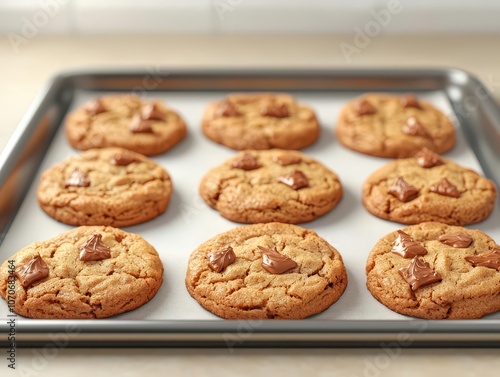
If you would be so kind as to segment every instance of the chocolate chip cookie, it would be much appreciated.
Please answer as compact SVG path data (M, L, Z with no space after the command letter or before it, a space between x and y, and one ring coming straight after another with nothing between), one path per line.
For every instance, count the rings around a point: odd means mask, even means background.
M297 226L279 223L270 223L238 227L215 237L198 247L192 254L189 260L185 283L188 291L205 309L225 319L302 319L325 310L338 300L347 286L347 274L341 257L337 250L314 232Z
M14 300L13 311L25 317L47 319L88 319L109 317L138 308L153 298L163 282L163 266L156 250L141 237L112 227L94 226L83 226L61 234L47 241L36 242L20 250L0 266L0 296L9 301Z
M207 204L220 212L222 216L233 221L244 223L282 222L287 223L299 223L311 221L333 209L342 197L342 186L337 176L320 163L300 152L280 150L275 150L265 151L250 151L241 152L207 173L202 179L199 188L200 194Z
M261 94L231 94L222 100L211 104L207 107L202 120L202 131L207 137L215 142L237 150L251 149L262 150L275 148L288 149L301 149L315 142L319 138L320 128L315 113L311 108L296 102L292 96L285 94L259 93Z
M500 310L500 246L483 232L435 222L426 222L393 232L380 239L369 254L366 267L367 279L367 287L374 297L391 310L406 315L428 319L468 319L479 318Z
M187 128L182 118L173 110L164 105L161 101L145 101L134 95L110 95L94 99L68 116L65 125L66 134L71 145L75 148L81 150L86 150L94 148L113 147L120 147L140 153L148 156L160 154L171 148L186 136Z
M492 212L497 196L497 190L494 183L471 170L463 167L428 150L424 149L411 158L398 160L388 163L368 177L363 186L362 193L363 204L370 213L387 220L408 224L414 224L427 221L437 221L452 225L464 225L479 222L487 218Z
M377 93L368 93L348 103L341 111L336 128L336 134L339 141L348 148L358 152L378 157L399 158L409 157L424 147L439 154L443 153L451 149L455 143L455 129L450 119L444 114L428 102L418 99L414 95L410 94L400 96L396 95Z
M173 188L169 175L163 168L151 160L137 153L119 148L104 148L90 150L71 158L52 167L43 173L37 191L38 202L43 210L53 218L64 223L72 225L107 225L120 227L138 224L149 220L159 215L165 211L169 203Z

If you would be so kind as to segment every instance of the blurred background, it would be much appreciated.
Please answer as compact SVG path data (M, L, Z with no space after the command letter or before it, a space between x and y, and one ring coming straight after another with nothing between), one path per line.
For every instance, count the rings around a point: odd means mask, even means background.
M500 32L500 2L496 0L355 0L185 0L106 0L1 0L0 5L0 32L22 32L24 17L40 28L39 32L43 34L109 34L188 33L192 34L249 33L351 33L354 27L370 21L373 13L396 6L402 10L385 27L384 33L481 33ZM44 17L35 13L44 10L49 15L50 22L43 21Z

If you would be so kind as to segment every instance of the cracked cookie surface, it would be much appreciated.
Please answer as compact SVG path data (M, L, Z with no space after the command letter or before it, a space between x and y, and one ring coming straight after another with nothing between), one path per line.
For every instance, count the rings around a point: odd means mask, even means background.
M495 241L482 232L435 222L427 222L401 229L416 242L426 249L427 253L420 257L435 271L440 275L441 281L413 290L408 282L398 273L399 269L408 266L412 260L391 251L393 243L398 236L398 232L393 232L380 239L369 254L366 267L368 289L376 299L390 309L401 314L428 319L468 319L479 318L500 310L500 273L497 269L480 266L475 267L464 257L478 255L499 248ZM439 240L440 236L453 234L461 231L472 238L472 243L467 247L454 247Z
M414 224L426 221L437 221L453 225L464 225L479 222L487 218L492 212L497 196L497 189L492 181L481 176L475 172L446 159L442 159L443 164L427 168L420 166L416 157L398 160L388 163L368 177L362 187L362 201L366 209L375 216L392 221L408 224ZM391 187L397 182L399 177L418 190L413 199L404 202L388 192ZM444 178L458 190L458 197L444 195L431 190Z
M119 227L142 223L159 215L166 210L173 190L172 183L168 174L162 167L151 160L139 154L119 148L104 148L90 150L71 158L52 167L43 173L37 191L38 201L42 209L54 219L72 225L107 225ZM118 163L112 160L117 157L123 156Z
M200 194L207 204L219 211L222 216L233 221L244 223L280 222L291 223L299 223L311 221L329 211L337 205L342 196L342 187L337 175L315 160L298 151L270 150L268 151L246 151L238 154L210 171L202 178L199 188Z
M141 237L115 228L98 226L84 226L61 234L47 241L36 242L20 250L0 266L0 294L5 299L7 294L8 270L8 261L14 260L14 265L19 266L39 255L47 265L49 270L48 276L25 287L16 278L14 295L15 301L14 311L18 314L27 317L45 319L87 319L108 317L135 309L152 299L163 282L163 266L155 249ZM96 234L102 236L102 243L110 250L111 258L96 261L83 261L79 259L80 251L79 247Z
M314 232L297 226L279 223L270 223L238 227L215 237L198 247L192 254L189 260L185 282L188 291L204 308L224 319L302 319L325 310L339 299L347 286L347 274L341 257L337 250ZM274 249L280 254L293 260L298 265L282 274L274 274L267 271L262 267L262 248ZM236 257L234 263L229 265L221 272L215 272L208 265L208 255L215 250L222 249L229 246L233 249Z
M207 137L215 142L237 150L251 149L262 150L275 148L288 149L301 149L313 143L318 139L320 132L319 123L313 110L307 106L297 103L292 96L285 94L257 93L259 94L230 94L224 99L211 104L206 108L202 121L202 131Z
M381 157L396 158L403 158L411 156L416 152L424 147L440 154L449 150L455 145L455 129L450 119L442 112L426 101L418 100L414 106L404 106L405 96L400 96L378 93L368 93L350 102L342 109L337 122L336 131L337 138L345 147L364 154Z
M112 95L100 97L71 113L65 121L65 129L68 140L73 147L80 150L86 150L94 148L115 147L120 147L149 156L162 153L173 147L186 136L187 130L184 120L174 111L160 101L144 101L139 96L131 95ZM134 125L137 116L138 125ZM150 110L153 105L154 111ZM142 122L141 127L137 126Z

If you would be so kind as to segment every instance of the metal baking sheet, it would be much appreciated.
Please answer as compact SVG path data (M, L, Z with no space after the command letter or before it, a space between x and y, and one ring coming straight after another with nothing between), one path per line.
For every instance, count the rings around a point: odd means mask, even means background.
M187 71L85 72L64 74L55 78L34 102L0 157L0 260L4 260L29 243L50 238L72 228L48 217L37 205L36 189L41 172L56 163L78 153L68 145L63 128L65 115L92 98L113 92L134 92L144 97L163 100L183 116L189 128L189 136L171 151L153 158L168 170L174 182L174 192L167 213L147 223L123 229L129 232L140 234L158 250L165 268L164 283L155 297L147 304L133 311L107 319L82 321L18 319L18 345L33 346L53 341L54 334L67 337L70 346L102 345L126 346L149 345L176 346L348 346L378 346L381 342L396 341L407 346L440 345L500 345L500 312L480 320L460 321L427 321L414 319L394 313L376 301L365 287L365 262L369 251L380 237L404 226L376 218L368 213L361 204L361 186L366 176L390 160L362 155L342 147L334 137L334 129L339 110L346 102L367 91L377 91L398 93L417 92L418 96L431 102L454 119L458 132L457 146L445 156L486 175L500 184L500 111L485 88L474 77L460 70L438 69L434 70L387 70L277 71L255 72ZM206 104L234 91L283 91L292 93L300 101L316 109L322 128L320 140L303 151L326 165L340 176L345 194L339 205L326 215L312 222L300 225L314 230L339 250L347 267L349 282L347 289L339 301L324 312L302 321L224 321L205 310L186 292L184 278L189 255L197 246L215 235L239 225L223 218L203 202L196 190L203 174L236 152L207 140L200 131L200 121ZM484 222L469 226L484 231L500 242L500 207L496 205L492 215ZM0 300L0 315L7 320L8 309L6 303Z

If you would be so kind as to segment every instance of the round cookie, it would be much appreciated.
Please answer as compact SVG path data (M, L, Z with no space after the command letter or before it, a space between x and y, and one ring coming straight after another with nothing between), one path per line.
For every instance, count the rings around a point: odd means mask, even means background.
M392 221L408 224L414 224L427 221L437 221L452 225L464 225L479 222L487 218L492 213L497 195L497 190L493 182L472 171L427 150L423 150L414 157L406 159L395 160L385 165L366 179L362 189L362 202L368 211L378 217Z
M198 247L192 254L189 260L185 282L188 291L203 307L216 315L226 319L301 319L322 312L338 300L347 286L347 274L341 257L337 250L314 232L297 226L279 223L271 223L237 227L215 237Z
M265 150L274 148L289 149L301 149L315 142L319 138L320 128L315 113L311 108L297 103L292 96L285 94L257 93L259 94L230 94L224 99L211 104L206 108L202 121L202 131L207 137L215 142L237 150L253 149L258 150Z
M103 148L90 150L69 159L50 168L42 174L37 193L38 201L42 209L53 218L64 223L72 225L107 225L120 227L138 224L149 220L159 215L165 211L169 203L173 188L169 175L163 168L151 160L137 153L118 148Z
M163 281L163 266L155 249L138 235L127 233L119 229L108 227L93 226L77 228L46 241L36 242L20 250L0 266L0 295L4 298L15 299L13 309L16 313L25 317L45 319L88 319L109 317L138 308L153 298ZM15 273L9 274L10 269L15 269Z
M242 223L257 223L270 222L299 223L311 221L331 210L340 200L343 194L341 183L336 175L320 163L298 151L270 150L268 151L246 151L238 154L210 171L202 178L199 188L200 194L207 204L220 212L222 216L230 220Z
M348 103L342 110L339 116L336 128L336 134L338 139L345 147L364 154L381 157L394 158L403 158L411 156L423 147L440 154L449 150L455 145L455 129L450 119L439 110L426 101L418 100L410 94L404 96L376 93L368 93Z
M171 148L186 136L187 128L182 118L174 111L159 101L144 101L135 95L121 95L104 96L90 101L67 117L65 125L66 134L71 145L75 148L81 150L86 150L94 148L113 147L120 147L149 156L160 154Z
M497 290L500 285L500 247L488 236L482 232L435 222L427 222L405 228L400 231L393 232L380 239L369 254L366 267L368 289L377 300L390 309L401 314L427 319L469 319L480 318L486 315L500 310L500 297Z

